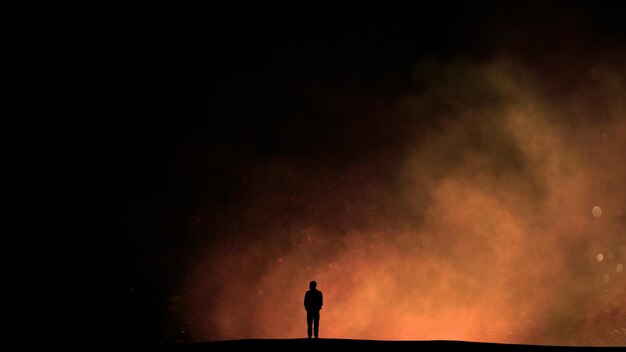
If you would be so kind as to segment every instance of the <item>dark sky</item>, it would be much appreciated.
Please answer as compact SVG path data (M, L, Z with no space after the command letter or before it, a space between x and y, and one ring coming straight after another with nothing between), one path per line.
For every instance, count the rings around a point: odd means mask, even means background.
M28 293L16 290L15 333L6 335L34 340L164 342L256 337L290 337L286 322L270 320L285 331L271 333L232 321L225 327L223 305L250 307L247 295L232 296L235 291L248 292L268 283L280 289L293 284L303 294L308 282L286 282L255 249L267 242L266 254L296 255L293 232L313 232L332 243L352 243L356 249L365 238L388 254L414 240L432 239L436 251L456 247L439 234L455 221L433 220L431 212L412 211L410 200L396 198L418 181L455 178L455 164L468 173L467 159L458 148L470 149L486 158L487 180L471 179L468 183L486 191L466 194L470 202L492 209L487 195L497 194L498 175L513 172L534 195L513 208L521 214L538 204L554 215L544 189L554 186L541 178L526 158L534 153L509 142L498 118L489 117L475 124L464 110L473 108L492 117L518 97L535 97L543 114L567 100L573 115L606 108L604 124L623 132L623 81L615 87L602 83L597 91L615 95L598 97L586 86L588 73L600 66L623 80L624 33L617 2L501 2L417 4L417 8L393 13L339 14L329 9L206 9L186 12L142 9L92 19L88 16L40 38L54 62L42 68L52 115L30 137L37 141L34 180L42 200L30 212L65 234L49 238L40 230L18 242L31 248L30 241L39 242L15 277ZM482 75L498 72L502 66L524 93L511 93L503 98L496 89L480 82ZM588 138L573 131L591 123L583 118L557 118L553 123L569 144ZM379 267L409 275L405 263L381 256L336 280L356 280L355 273L380 260ZM338 245L315 247L333 265L361 258ZM573 342L570 336L524 329L521 342ZM440 205L456 187L454 182L437 185L439 191L415 193ZM603 226L622 232L604 242L623 246L624 216L621 212ZM518 341L504 332L492 337L463 331L448 336ZM337 337L373 337L357 327L341 327ZM608 136L614 162L624 136ZM570 318L559 308L541 312L542 320L552 312L564 321ZM597 343L606 336L592 330L586 343ZM396 234L415 227L419 239ZM442 148L446 153L423 156L427 148ZM584 331L585 321L569 324L572 331ZM413 180L413 164L428 175ZM605 182L609 184L625 170L617 168ZM398 290L401 284L388 282L380 286ZM559 231L558 221L541 217ZM272 298L257 298L259 304L271 304ZM192 282L201 270L207 279ZM227 253L236 246L241 252L233 257ZM227 271L232 285L220 280ZM204 320L188 311L214 317ZM464 272L453 265L446 273ZM520 248L535 248L520 239ZM457 255L473 262L469 253ZM481 294L468 289L474 299Z

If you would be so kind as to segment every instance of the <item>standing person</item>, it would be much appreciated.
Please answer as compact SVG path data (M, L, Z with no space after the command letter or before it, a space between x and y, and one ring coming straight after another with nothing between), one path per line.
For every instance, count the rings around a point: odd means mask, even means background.
M317 340L318 336L319 328L320 313L323 303L323 297L322 292L316 289L317 285L316 281L311 281L309 285L310 290L305 293L304 302L304 306L307 312L307 324L308 328L307 331L309 340L312 335L312 325L314 322L314 335Z

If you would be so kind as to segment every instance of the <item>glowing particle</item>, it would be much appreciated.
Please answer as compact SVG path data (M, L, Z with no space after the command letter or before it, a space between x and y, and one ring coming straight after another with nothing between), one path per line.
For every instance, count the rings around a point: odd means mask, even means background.
M602 262L604 258L604 257L602 253L598 253L596 257L596 258L598 262Z
M592 210L592 214L595 218L599 218L600 217L602 213L602 209L598 206L594 206Z
M602 280L604 283L608 283L610 279L610 275L609 274L605 274L602 276Z
M618 264L616 267L616 271L619 273L623 273L624 269L624 266L622 264Z

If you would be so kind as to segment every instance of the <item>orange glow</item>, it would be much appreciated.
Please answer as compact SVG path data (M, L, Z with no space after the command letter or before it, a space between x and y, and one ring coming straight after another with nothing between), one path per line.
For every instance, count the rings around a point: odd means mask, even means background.
M429 89L397 99L394 104L401 125L426 114L437 114L436 125L417 128L406 146L380 149L366 160L334 166L309 165L282 159L263 160L246 171L245 201L230 209L199 209L192 218L221 214L219 224L211 228L195 227L206 236L206 243L190 261L189 275L181 289L184 305L177 317L197 340L305 337L306 325L302 299L310 280L316 280L326 302L321 312L320 335L324 338L403 340L440 339L510 343L614 345L626 340L626 284L622 265L626 260L626 95L622 71L595 66L579 86L565 94L551 95L541 89L545 82L522 64L500 58L486 64L430 63L426 74L416 65L416 77L429 81ZM596 106L602 106L601 115L590 116Z

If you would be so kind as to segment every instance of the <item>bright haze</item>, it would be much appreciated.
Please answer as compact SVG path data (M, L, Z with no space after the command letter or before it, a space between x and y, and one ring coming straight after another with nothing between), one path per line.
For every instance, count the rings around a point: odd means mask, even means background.
M216 46L216 57L196 59L183 95L197 106L190 118L172 116L171 143L157 142L168 154L160 168L168 168L168 185L146 185L133 210L149 204L155 212L129 211L129 219L141 212L141 234L133 238L136 249L134 300L155 315L164 341L197 341L256 338L306 338L306 315L302 301L311 279L324 294L319 337L396 340L460 340L511 343L579 345L619 345L626 341L626 61L623 33L610 9L535 3L510 9L493 5L458 10L437 9L414 16L324 22L288 20L269 28L257 22L230 30L233 38L223 39L212 27L195 34L193 43ZM138 294L142 286L154 295Z

